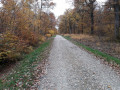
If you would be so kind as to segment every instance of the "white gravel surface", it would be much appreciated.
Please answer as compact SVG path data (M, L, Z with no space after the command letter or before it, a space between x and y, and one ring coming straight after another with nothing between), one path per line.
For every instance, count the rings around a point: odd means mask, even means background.
M48 63L46 66L46 73L44 77L40 79L41 81L40 86L37 88L40 90L120 90L120 78L114 70L110 67L99 62L101 61L96 58L96 57L90 54L77 46L73 44L69 41L58 35L57 35L54 40L52 49L49 56Z

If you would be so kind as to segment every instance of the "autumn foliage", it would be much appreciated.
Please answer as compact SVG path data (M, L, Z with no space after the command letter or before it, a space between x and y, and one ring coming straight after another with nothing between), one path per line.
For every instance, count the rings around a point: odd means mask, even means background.
M46 34L50 34L51 36L55 34L55 28L56 22L54 14L50 12L48 13L43 9L45 8L40 8L39 2L35 0L1 0L0 14L0 62L3 61L12 61L20 59L24 54L29 53L37 46L46 40ZM55 3L51 2L48 9L52 6L53 8L54 4ZM43 3L45 7L45 2Z
M102 5L101 5L95 0L72 0L74 3L74 7L75 8L66 10L66 12L58 18L59 24L59 29L60 33L65 34L89 34L96 35L100 37L103 36L110 37L111 39L115 38L114 39L120 40L120 8L120 1L118 0L108 0Z

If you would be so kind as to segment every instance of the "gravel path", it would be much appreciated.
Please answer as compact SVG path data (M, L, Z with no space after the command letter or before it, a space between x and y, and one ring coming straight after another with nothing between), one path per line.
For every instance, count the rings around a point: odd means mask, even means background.
M58 35L57 35L55 39L54 40L52 50L51 50L49 58L48 63L46 66L46 75L42 78L41 79L41 83L39 87L37 88L40 90L120 90L120 78L114 70L112 70L112 68L106 65L100 63L100 62L96 57L81 49L77 46L73 44L69 41Z

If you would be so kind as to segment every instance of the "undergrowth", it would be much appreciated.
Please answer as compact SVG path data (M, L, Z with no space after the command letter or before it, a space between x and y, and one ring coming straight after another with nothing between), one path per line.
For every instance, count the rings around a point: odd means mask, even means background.
M27 55L23 58L25 59L21 61L19 65L14 69L16 70L14 70L9 74L11 75L9 75L4 78L0 79L0 90L5 90L5 89L9 90L7 89L11 90L15 90L22 89L20 90L27 89L31 86L32 86L33 82L33 81L35 77L33 71L34 73L34 67L35 67L37 66L33 63L39 62L37 61L42 59L37 59L37 58L45 49L47 47L50 45L51 40L49 40L47 41L40 45L41 46L28 55Z
M111 62L111 61L119 65L120 65L120 59L117 58L109 55L106 53L104 53L96 49L94 49L90 47L88 47L78 42L74 41L75 44L82 47L87 50L93 53L97 56L99 56L105 59L106 61ZM68 40L72 40L70 36L64 36L64 38L66 38Z

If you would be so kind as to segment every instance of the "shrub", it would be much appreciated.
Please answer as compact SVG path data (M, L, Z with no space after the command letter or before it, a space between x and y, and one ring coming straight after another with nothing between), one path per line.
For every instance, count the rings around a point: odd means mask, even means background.
M1 38L0 44L1 42L0 53L0 61L11 60L18 58L20 55L20 53L16 52L16 48L18 44L18 37L11 32L9 32L11 31L7 32L2 35L1 35L0 39Z
M36 33L34 33L30 31L25 30L20 32L23 33L18 35L20 36L15 35L14 33L9 31L8 33L8 31L3 34L0 34L0 61L6 61L10 60L8 61L12 61L16 60L15 61L21 57L22 57L23 54L27 54L33 51L33 47L38 45L39 44L40 44L45 41L46 37L45 39L45 36L40 35ZM52 34L48 34L48 37L52 36L50 35Z
M27 44L31 46L36 46L38 44L39 40L39 34L35 33L32 32L26 29L26 30L21 31L22 35L19 37L23 39L21 40L27 41Z
M40 36L39 39L39 41L44 42L46 39L46 37L44 36Z
M51 37L53 35L49 34L44 35L47 37Z
M49 30L49 34L51 34L53 36L55 33L55 31L53 30Z

